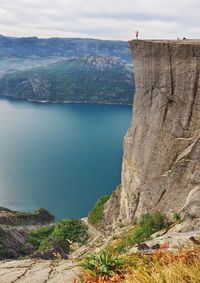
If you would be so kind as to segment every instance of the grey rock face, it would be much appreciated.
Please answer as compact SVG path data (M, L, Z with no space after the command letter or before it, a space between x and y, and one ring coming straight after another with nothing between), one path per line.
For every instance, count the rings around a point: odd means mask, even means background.
M166 213L169 218L176 212L181 212L183 219L200 219L200 195L199 191L200 181L200 79L199 75L200 69L200 41L134 41L130 43L134 61L136 92L134 100L132 125L124 139L124 152L122 170L122 187L120 191L118 206L118 218L108 214L111 210L112 198L108 203L105 212L105 220L108 225L115 226L119 221L125 225L132 223L140 214L157 210ZM195 225L200 225L198 221L195 221Z
M14 283L12 282L26 283L76 283L80 282L81 271L80 267L76 263L72 261L58 260L51 261L47 260L46 261L42 260L26 260L4 261L0 261L0 283Z

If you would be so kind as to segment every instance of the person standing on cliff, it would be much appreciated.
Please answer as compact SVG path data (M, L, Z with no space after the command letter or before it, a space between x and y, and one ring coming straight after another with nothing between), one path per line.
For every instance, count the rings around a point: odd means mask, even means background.
M137 31L139 30L135 31L135 34L137 41L139 36L139 31Z

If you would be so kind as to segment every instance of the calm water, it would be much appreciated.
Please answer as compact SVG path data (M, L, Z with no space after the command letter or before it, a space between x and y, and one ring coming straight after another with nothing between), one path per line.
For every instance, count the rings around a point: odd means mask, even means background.
M0 205L12 209L29 211L41 207L45 207L55 215L57 219L68 217L82 217L86 215L98 197L111 192L120 181L120 177L123 136L130 125L131 113L131 107L125 106L74 104L56 105L31 103L0 99Z

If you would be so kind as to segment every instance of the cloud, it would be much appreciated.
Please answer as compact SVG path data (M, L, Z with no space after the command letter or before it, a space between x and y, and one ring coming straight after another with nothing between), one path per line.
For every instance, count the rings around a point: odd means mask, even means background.
M173 38L185 36L189 38L193 37L198 38L200 34L198 9L200 9L200 4L199 0L110 0L103 1L99 0L14 0L0 0L0 26L1 34L17 36L29 36L50 37L54 36L67 37L89 37L107 39L117 39L128 40L132 38L136 29L140 29L140 34L142 38Z

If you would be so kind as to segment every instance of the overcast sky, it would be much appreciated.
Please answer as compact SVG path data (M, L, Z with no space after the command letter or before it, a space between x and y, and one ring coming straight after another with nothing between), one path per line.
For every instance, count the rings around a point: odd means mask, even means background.
M139 29L141 38L174 38L179 37L196 38L200 38L200 0L0 0L0 34L15 36L61 37L81 37L107 39L114 39L129 40L134 37L134 31Z

